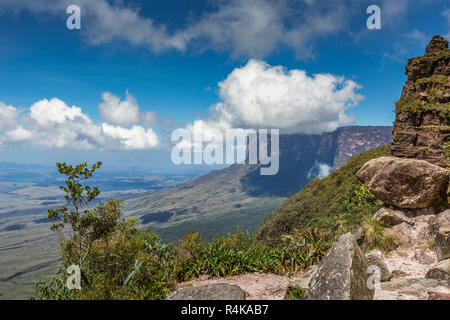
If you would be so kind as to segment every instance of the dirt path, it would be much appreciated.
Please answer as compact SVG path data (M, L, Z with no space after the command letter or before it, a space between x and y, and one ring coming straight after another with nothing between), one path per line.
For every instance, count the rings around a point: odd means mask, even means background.
M434 216L432 215L413 217L414 226L404 223L391 228L393 234L397 236L400 244L398 248L388 254L385 258L385 263L393 275L391 282L383 283L375 291L375 300L427 300L431 295L440 294L450 294L450 287L440 282L430 279L425 279L426 272L437 262L437 256L433 248L433 238L429 233L429 220Z
M247 295L246 300L283 300L288 284L292 281L300 277L300 273L290 277L286 276L281 276L270 274L253 273L253 274L240 275L223 278L213 278L203 277L179 284L177 290L182 288L201 285L223 283L233 285L237 285L245 291Z

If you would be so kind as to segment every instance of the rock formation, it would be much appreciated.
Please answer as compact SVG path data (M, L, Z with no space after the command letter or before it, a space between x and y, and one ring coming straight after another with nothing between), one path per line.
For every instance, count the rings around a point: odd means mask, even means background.
M405 209L421 209L430 207L434 207L438 209L447 207L447 192L449 181L449 176L447 170L422 160L408 159L402 159L394 157L381 157L381 158L370 160L357 172L357 176L376 197L386 204Z
M345 234L334 244L322 259L316 272L309 283L309 288L307 296L307 300L372 300L374 291L368 288L367 282L368 278L368 264L355 239L352 234Z
M425 55L421 57L410 59L406 68L408 79L401 96L396 105L396 117L393 130L393 138L390 157L383 157L369 161L357 172L357 177L384 205L375 215L376 219L383 221L390 227L386 232L397 240L398 248L387 255L387 266L397 268L390 273L394 280L383 283L376 289L375 299L448 299L450 290L448 281L450 273L450 212L448 208L449 172L450 164L448 156L450 137L450 54L447 41L436 35L427 47ZM402 274L401 279L395 279L397 274ZM430 244L435 241L435 248Z
M449 167L450 163L445 154L449 147L450 141L450 53L447 40L439 36L434 36L426 49L425 55L410 59L406 67L406 73L408 78L400 99L396 104L396 119L394 124L391 151L391 155L402 158L422 159L434 164L445 168Z

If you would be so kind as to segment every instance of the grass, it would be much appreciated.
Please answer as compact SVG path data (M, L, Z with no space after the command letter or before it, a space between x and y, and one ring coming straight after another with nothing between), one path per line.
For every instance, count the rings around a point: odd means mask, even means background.
M390 146L386 145L360 154L347 162L339 169L334 171L326 178L313 180L297 194L287 199L280 208L272 212L256 232L256 237L260 240L272 241L284 234L290 234L310 228L316 229L323 234L328 234L329 238L335 240L341 235L348 232L354 232L372 217L381 204L363 185L356 177L356 172L369 160L388 155Z
M215 277L223 277L253 272L272 273L281 275L291 272L295 272L317 263L329 248L330 243L321 239L319 235L312 231L281 238L273 245L256 241L251 235L239 229L226 235L218 235L211 241L207 241L197 232L186 233L181 241L165 244L153 231L138 232L134 227L117 233L106 243L100 238L91 247L84 263L83 280L82 289L69 291L63 284L66 276L63 271L50 281L37 283L34 299L83 300L114 299L163 299L174 289L177 282L186 281L202 275L209 275Z
M287 289L285 300L305 300L306 293L306 289L304 288L292 286L289 286Z
M387 253L395 249L397 246L396 240L391 236L386 233L386 226L383 222L376 219L372 216L367 216L363 219L363 223L362 225L365 231L365 236L364 241L361 248L364 252L368 252L374 249L379 249L384 252Z

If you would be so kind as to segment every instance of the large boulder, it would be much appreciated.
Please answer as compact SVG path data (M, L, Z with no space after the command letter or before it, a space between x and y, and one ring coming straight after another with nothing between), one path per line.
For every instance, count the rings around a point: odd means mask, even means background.
M444 260L446 259L450 259L450 224L445 224L445 225L439 228L439 231L436 237L436 251L438 259L438 261Z
M427 278L439 280L450 280L450 258L439 262L427 272L426 277Z
M415 209L431 207L447 207L447 190L449 182L449 175L447 170L423 160L404 159L393 157L381 157L381 158L370 160L357 172L358 179L379 199L386 204L405 209Z
M368 265L366 260L353 235L349 233L342 236L338 242L334 243L327 253L322 259L316 272L309 283L309 289L307 295L307 300L373 300L374 290L369 288L367 284L368 276Z
M245 300L245 292L239 286L226 284L209 284L196 287L190 287L182 289L168 297L167 300Z

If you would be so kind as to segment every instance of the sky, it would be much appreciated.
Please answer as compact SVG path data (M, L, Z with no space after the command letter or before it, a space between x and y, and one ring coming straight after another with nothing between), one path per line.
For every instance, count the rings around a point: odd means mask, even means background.
M423 54L427 43L434 34L450 37L450 4L444 0L251 0L237 1L205 0L167 1L45 0L0 0L0 161L35 163L73 162L103 160L116 165L143 166L170 166L171 134L177 127L192 130L195 123L202 123L206 130L224 130L228 128L279 128L282 133L320 134L347 125L392 125L395 106L406 78L404 66L409 58ZM370 15L365 12L369 5L378 5L381 9L381 30L368 30L366 23ZM66 11L71 4L80 7L81 29L67 29L67 19L72 15Z

